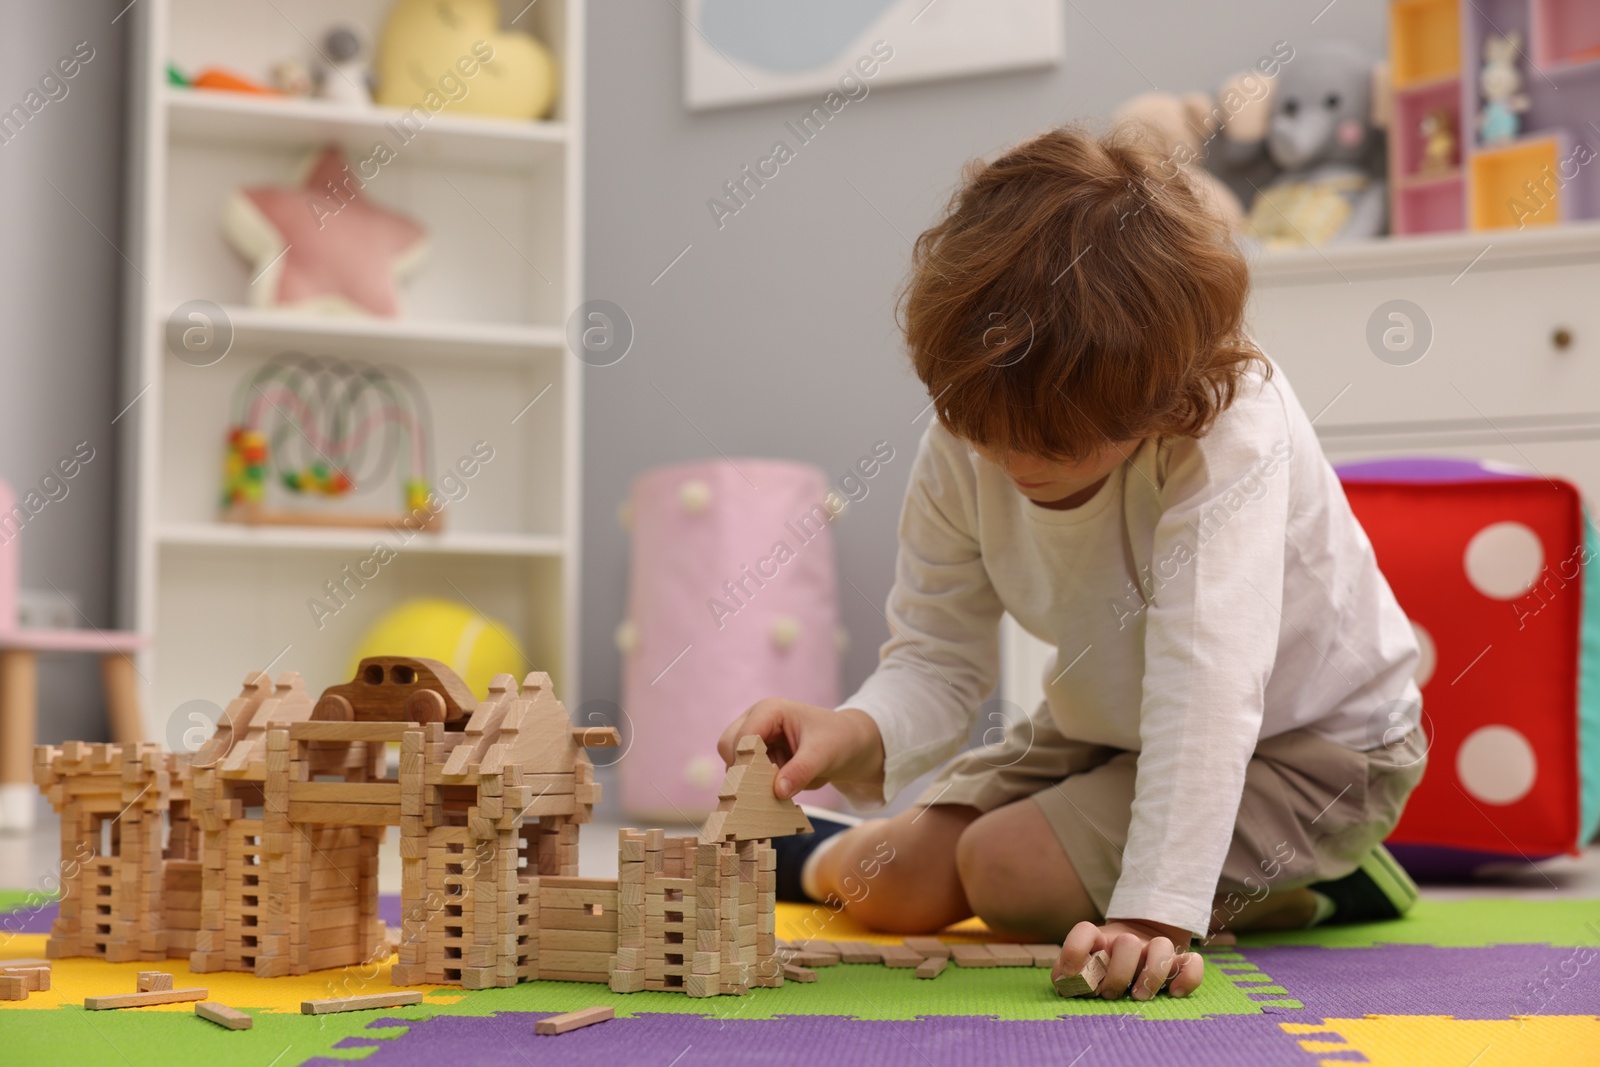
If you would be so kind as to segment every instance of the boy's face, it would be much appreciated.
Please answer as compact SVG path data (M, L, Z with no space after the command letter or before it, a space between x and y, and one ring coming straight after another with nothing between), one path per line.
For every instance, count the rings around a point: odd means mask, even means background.
M974 443L970 445L981 458L1002 469L1021 493L1029 499L1041 504L1056 503L1098 486L1119 465L1136 450L1140 442L1136 440L1111 443L1094 454L1078 461L1065 461L1007 452L998 452Z

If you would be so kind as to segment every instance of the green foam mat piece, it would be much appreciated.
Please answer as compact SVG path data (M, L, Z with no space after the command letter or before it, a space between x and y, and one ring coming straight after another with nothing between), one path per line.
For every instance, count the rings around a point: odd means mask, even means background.
M1575 947L1594 944L1600 937L1600 902L1585 899L1541 900L1512 897L1497 897L1439 901L1423 899L1401 919L1377 923L1319 927L1307 930L1239 935L1241 948L1269 945L1316 945L1328 947L1368 947L1383 944L1422 944L1440 947L1479 947L1498 944L1544 944Z

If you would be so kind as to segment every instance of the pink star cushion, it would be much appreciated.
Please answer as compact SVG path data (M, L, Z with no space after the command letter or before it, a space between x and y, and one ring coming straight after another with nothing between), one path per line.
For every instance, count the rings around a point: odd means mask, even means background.
M392 318L400 313L396 281L419 266L426 246L424 229L411 219L377 205L361 192L362 182L349 167L340 148L330 145L315 158L299 186L242 188L231 196L223 215L223 231L230 244L251 262L251 303L258 307L292 307L322 311L366 313Z

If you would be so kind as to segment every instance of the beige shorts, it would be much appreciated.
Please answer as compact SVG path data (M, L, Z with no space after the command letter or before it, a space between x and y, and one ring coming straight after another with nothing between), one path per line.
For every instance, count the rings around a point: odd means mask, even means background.
M1236 893L1254 900L1267 892L1345 876L1391 831L1426 765L1426 743L1419 729L1392 745L1361 752L1306 730L1294 730L1260 741L1250 760L1231 845L1216 889L1220 899ZM1012 730L1001 744L962 753L950 762L916 801L918 805L960 804L986 811L1027 798L1041 808L1099 913L1104 916L1120 874L1133 803L1137 753L1063 738L1042 710L1032 720L1034 732Z

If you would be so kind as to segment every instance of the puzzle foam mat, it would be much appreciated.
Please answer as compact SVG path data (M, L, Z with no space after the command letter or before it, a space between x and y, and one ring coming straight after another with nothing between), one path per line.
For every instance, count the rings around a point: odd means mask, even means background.
M817 982L699 1001L670 993L612 994L605 986L545 981L481 992L436 986L414 1007L318 1016L299 1015L300 1000L388 991L387 965L267 980L231 973L192 975L183 961L116 965L88 959L55 960L51 988L22 1002L0 1002L0 1062L40 1067L92 1064L288 1067L362 1062L380 1067L436 1067L484 1064L656 1064L662 1067L843 1063L922 1067L982 1063L1079 1065L1146 1064L1163 1053L1196 1065L1304 1065L1364 1063L1421 1067L1600 1064L1600 901L1540 901L1517 898L1423 903L1402 922L1245 938L1240 947L1209 953L1206 982L1191 998L1140 1003L1059 999L1041 968L950 969L931 982L873 964L820 968ZM85 1013L83 997L132 990L136 970L158 968L255 1017L253 1030L232 1033L194 1017L191 1004ZM40 957L54 906L0 893L0 959ZM780 905L779 936L884 941L819 908ZM615 1006L616 1020L556 1037L535 1037L534 1022L543 1016L598 1004ZM980 937L970 924L949 936Z

